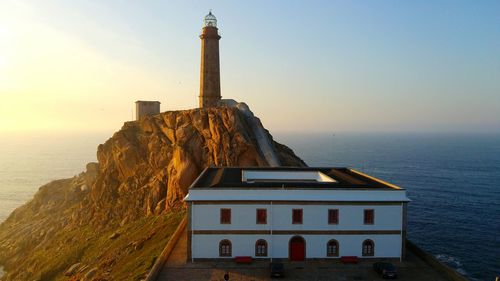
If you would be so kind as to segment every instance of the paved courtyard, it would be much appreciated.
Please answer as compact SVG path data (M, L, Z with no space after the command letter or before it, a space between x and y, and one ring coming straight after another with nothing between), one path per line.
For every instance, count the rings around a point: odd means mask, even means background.
M191 263L186 261L186 249L187 242L186 235L182 235L160 274L158 280L167 281L175 281L186 280L195 281L202 280L219 281L223 280L224 274L228 273L230 277L230 281L252 281L277 280L269 278L269 261L255 261L251 264L237 264L232 261L207 261ZM293 262L285 261L285 277L280 280L305 280L309 281L320 280L344 281L351 280L384 280L375 273L372 268L373 261L362 261L357 264L343 264L336 260L332 261L320 260L322 261ZM421 281L436 281L447 280L432 268L410 252L405 261L401 263L397 262L395 263L398 268L398 280Z

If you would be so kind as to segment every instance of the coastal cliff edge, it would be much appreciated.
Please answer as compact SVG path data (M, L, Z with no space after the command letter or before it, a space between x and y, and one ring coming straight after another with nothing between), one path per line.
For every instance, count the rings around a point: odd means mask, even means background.
M182 201L191 183L206 166L269 166L245 117L236 107L219 107L166 112L125 123L123 127L97 149L98 163L89 163L84 172L71 178L53 181L41 187L32 200L15 210L0 226L0 264L4 266L6 273L1 280L140 280L144 278L181 220L186 213ZM268 131L262 127L269 138L282 166L302 166L306 165L291 149L274 141Z

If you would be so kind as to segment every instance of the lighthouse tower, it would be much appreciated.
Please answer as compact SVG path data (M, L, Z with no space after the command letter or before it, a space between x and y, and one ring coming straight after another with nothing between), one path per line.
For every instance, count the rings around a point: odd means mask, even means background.
M201 57L200 80L200 89L199 104L200 108L217 106L221 99L220 80L219 48L219 41L221 37L218 33L217 25L217 21L215 17L210 11L208 15L205 16L204 21L204 25L200 36L201 42Z

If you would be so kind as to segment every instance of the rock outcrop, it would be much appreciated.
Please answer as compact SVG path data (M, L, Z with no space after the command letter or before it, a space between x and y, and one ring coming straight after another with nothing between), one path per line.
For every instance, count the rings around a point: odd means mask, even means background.
M139 278L151 266L155 256L168 240L168 233L173 231L171 224L179 223L183 208L182 198L187 194L188 187L204 168L210 166L265 166L269 165L257 143L256 138L245 117L238 109L230 107L219 107L167 112L132 122L128 122L106 142L98 147L97 155L98 163L88 163L86 171L70 179L57 180L41 187L32 201L14 211L6 221L0 225L0 264L4 265L7 272L6 280L50 280L64 278L65 272L73 281L83 277L99 280L124 280L123 278ZM260 129L267 134L279 162L285 166L304 166L304 162L285 146L275 142L265 129ZM128 272L120 273L119 268L128 262L127 257L132 258L142 266ZM140 261L149 258L153 260Z

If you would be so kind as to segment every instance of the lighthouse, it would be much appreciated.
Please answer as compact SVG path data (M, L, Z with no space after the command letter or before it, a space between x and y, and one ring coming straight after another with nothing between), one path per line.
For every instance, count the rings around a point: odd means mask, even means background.
M200 36L201 42L201 56L200 79L200 85L199 106L200 108L217 106L221 100L220 79L219 47L219 41L221 37L218 33L217 22L216 18L211 11L205 17L202 32Z

